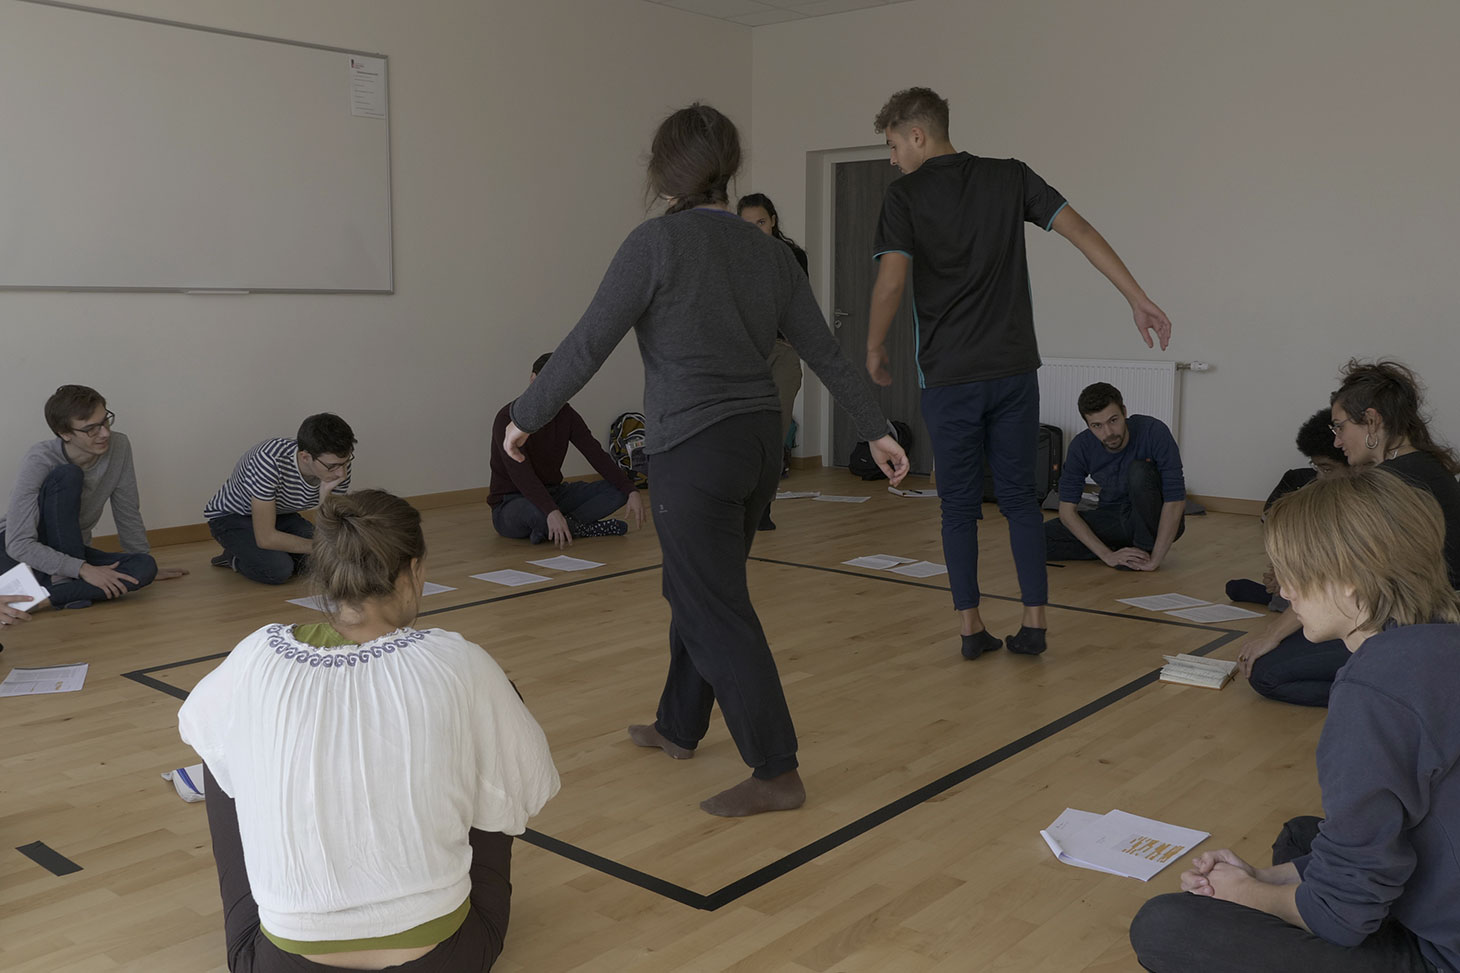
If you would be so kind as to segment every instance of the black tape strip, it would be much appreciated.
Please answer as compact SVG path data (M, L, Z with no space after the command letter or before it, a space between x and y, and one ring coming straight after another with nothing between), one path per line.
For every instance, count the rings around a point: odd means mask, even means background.
M918 587L938 591L948 591L948 587L900 577L892 577L876 574L866 574L837 567L806 564L762 557L751 556L749 560L778 565L802 568L887 583ZM1121 612L1049 603L1048 607L1069 611L1100 615L1143 622L1227 633L1246 634L1240 630L1220 628L1212 625L1171 619L1131 615ZM983 598L1013 602L1019 602L1020 598L981 593Z
M649 891L697 909L706 910L719 907L710 905L709 897L676 884L603 857L553 837L529 829L520 837L529 843L548 851Z
M27 845L19 846L15 849L57 876L62 876L82 870L82 867L63 856L42 842L37 841Z

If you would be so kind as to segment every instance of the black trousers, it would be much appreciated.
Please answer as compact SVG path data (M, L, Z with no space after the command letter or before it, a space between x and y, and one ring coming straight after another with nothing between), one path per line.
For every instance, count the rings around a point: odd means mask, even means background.
M1387 920L1358 947L1338 946L1265 912L1206 896L1180 892L1158 896L1146 902L1131 923L1130 938L1142 968L1157 973L1287 973L1298 970L1320 973L1431 973L1436 968L1423 957L1417 936L1393 920ZM1305 816L1288 821L1273 847L1273 865L1283 864L1308 852L1318 831L1319 818Z
M1132 461L1127 474L1127 501L1103 506L1078 513L1101 542L1113 550L1134 547L1150 552L1155 546L1163 503L1161 477L1153 461ZM1045 522L1046 557L1050 560L1092 560L1097 558L1057 517ZM1175 535L1179 538L1184 532L1184 513Z
M233 973L318 973L331 969L280 949L262 933L257 907L246 870L234 800L227 796L204 765L205 799L223 906L228 969ZM509 919L511 836L471 829L469 838L472 850L470 908L461 928L423 957L388 968L399 973L459 973L488 970L500 955Z
M795 731L772 653L750 600L746 564L760 519L774 496L781 468L780 415L766 412L726 418L671 449L651 456L651 502L663 563L663 593L671 608L670 663L655 726L666 739L693 750L707 731L713 705L717 700L732 738L755 776L766 780L797 768Z

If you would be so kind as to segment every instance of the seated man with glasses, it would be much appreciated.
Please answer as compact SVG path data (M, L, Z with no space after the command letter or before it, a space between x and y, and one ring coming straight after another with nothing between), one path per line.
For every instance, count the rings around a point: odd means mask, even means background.
M212 535L223 548L223 553L212 559L212 565L231 568L249 579L268 584L283 584L303 569L313 548L313 525L299 513L317 506L327 494L348 492L355 437L349 425L337 415L324 413L305 418L294 439L272 438L253 446L238 462L232 474L203 509Z
M1183 533L1186 496L1182 460L1171 430L1160 419L1141 415L1127 416L1121 392L1109 383L1097 382L1082 390L1076 405L1088 428L1072 438L1059 482L1059 517L1045 522L1046 553L1049 560L1098 559L1112 567L1143 571L1158 570L1175 540ZM1100 486L1098 507L1082 513L1078 508L1087 474Z
M56 437L36 444L27 452L5 517L0 520L0 574L19 563L26 563L49 593L53 607L84 608L96 601L116 598L153 582L186 575L186 570L159 568L151 555L142 516L129 438L112 429L115 417L98 391L85 386L67 385L59 387L44 405L45 419ZM90 546L91 534L108 501L123 553L104 552Z

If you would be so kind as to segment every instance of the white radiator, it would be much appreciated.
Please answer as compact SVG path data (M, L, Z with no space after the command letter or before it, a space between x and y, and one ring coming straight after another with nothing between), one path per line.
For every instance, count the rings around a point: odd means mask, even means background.
M1076 403L1081 391L1092 383L1103 381L1111 384L1121 391L1128 413L1152 416L1165 422L1179 443L1179 375L1176 362L1045 358L1038 374L1040 390L1040 421L1064 429L1066 447L1074 436L1087 428L1080 416Z

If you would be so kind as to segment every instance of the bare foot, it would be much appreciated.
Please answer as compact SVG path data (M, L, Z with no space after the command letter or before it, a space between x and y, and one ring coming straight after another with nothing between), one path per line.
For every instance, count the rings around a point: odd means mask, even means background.
M694 751L677 745L662 736L653 725L629 725L628 734L632 742L641 747L657 747L663 750L666 754L675 759L691 759L694 755Z
M771 811L791 810L801 807L805 801L805 789L797 771L793 770L768 780L752 777L701 802L700 807L710 814L727 817L743 817Z

